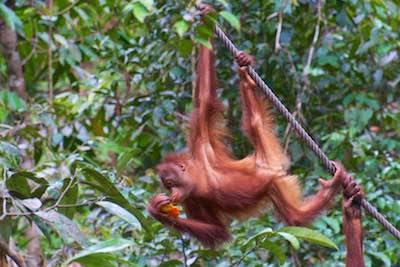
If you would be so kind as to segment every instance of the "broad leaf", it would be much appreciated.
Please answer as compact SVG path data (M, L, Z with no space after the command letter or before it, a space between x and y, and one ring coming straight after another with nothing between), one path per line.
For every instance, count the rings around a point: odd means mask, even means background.
M7 25L8 26L14 31L18 31L19 33L23 34L22 28L23 30L23 25L21 21L18 16L17 17L13 10L6 6L5 4L1 3L0 4L0 17L2 17Z
M36 211L37 210L42 206L42 202L37 198L29 198L31 199L27 199L21 200L21 203L30 210L32 211Z
M270 237L276 234L277 233L272 230L273 229L268 227L268 228L265 229L250 237L243 243L242 248L245 250L247 250L250 245L254 241L260 240L262 238L266 237Z
M20 198L27 198L32 197L31 194L31 189L28 183L25 173L15 173L6 180L6 184L7 188L11 194L16 196Z
M141 229L141 226L139 222L136 217L135 217L129 212L120 206L114 203L106 201L99 201L95 203L104 208L110 213L115 215L126 221L128 223L132 225L133 227Z
M240 22L238 18L230 12L226 11L221 11L219 14L233 27L238 31L240 31Z
M181 37L186 33L189 28L189 24L184 20L180 20L176 22L174 26L175 30L178 34Z
M146 17L149 13L146 7L141 3L138 2L133 4L133 13L136 18L141 22L143 23Z
M335 243L325 236L318 232L304 227L285 227L280 230L280 232L288 233L298 238L309 242L327 247L332 248L338 249Z
M40 198L46 190L48 186L48 181L43 178L36 177L35 173L25 172L18 172L10 176L6 181L6 185L8 190L13 194L20 198L33 198L35 197ZM33 181L29 184L27 179Z
M59 213L54 210L48 211L39 211L34 214L39 217L56 230L64 240L65 242L69 243L72 241L74 241L81 245L81 246L85 244L85 241L83 233L80 230L77 224L65 216Z
M114 185L110 180L100 173L92 169L86 168L82 170L82 172L86 179L90 181L90 185L101 192L108 197L108 200L117 204L124 208L135 216L141 224L144 229L149 233L151 233L151 230L149 224L141 212L141 211L136 208L132 205L130 203Z
M77 182L73 182L73 184L64 195L60 203L60 205L72 205L77 203L78 199L79 188ZM59 212L63 214L69 218L72 219L77 208L73 207L67 207L65 208L59 208ZM64 179L63 181L63 185L60 191L60 193L64 192L69 184L70 183L70 179Z
M278 260L279 264L282 265L285 263L285 256L284 252L281 247L274 242L268 240L264 240L260 245L262 247L266 249L272 253Z
M88 247L79 253L68 260L65 264L73 262L79 262L83 264L88 267L89 266L97 267L100 266L115 266L110 264L114 261L118 259L112 253L122 250L131 246L134 244L133 242L125 239L112 239L110 240L104 241L92 246Z
M287 240L292 246L295 250L298 250L300 247L300 243L298 239L293 235L285 232L277 232L277 234L281 236Z

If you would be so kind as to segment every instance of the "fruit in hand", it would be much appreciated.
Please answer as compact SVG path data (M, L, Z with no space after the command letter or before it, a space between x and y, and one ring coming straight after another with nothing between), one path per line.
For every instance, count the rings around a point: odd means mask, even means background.
M177 218L180 214L180 210L177 206L170 203L165 205L161 208L161 211L168 214L169 216Z

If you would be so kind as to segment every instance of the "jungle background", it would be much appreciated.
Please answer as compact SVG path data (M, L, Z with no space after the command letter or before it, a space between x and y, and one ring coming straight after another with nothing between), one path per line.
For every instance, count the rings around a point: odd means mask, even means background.
M327 266L344 266L345 253L341 219L341 196L332 209L306 229L287 229L269 213L249 221L232 223L233 241L215 251L203 249L197 242L168 229L149 217L145 208L149 198L162 190L153 168L167 152L182 149L191 105L197 44L207 45L213 29L200 23L195 1L154 0L110 1L50 0L42 1L1 1L0 8L0 265L15 261L28 266ZM255 68L332 159L340 160L364 187L366 198L399 229L400 225L400 58L400 5L398 1L368 0L329 1L317 0L230 1L221 0L212 2L217 12L213 18L239 47L257 57ZM251 146L240 131L240 107L236 67L226 49L215 39L220 95L226 106L225 116L232 133L232 149L239 158L251 152ZM318 177L330 177L303 142L299 141L283 119L277 114L278 130L283 144L292 159L291 172L301 177L306 193L316 192ZM400 266L400 243L366 214L363 222L366 266Z

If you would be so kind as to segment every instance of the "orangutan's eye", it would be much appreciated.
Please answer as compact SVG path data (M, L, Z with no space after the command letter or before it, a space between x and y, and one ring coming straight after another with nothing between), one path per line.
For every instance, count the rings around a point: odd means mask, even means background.
M166 180L164 184L167 189L169 189L173 187L174 187L174 185L173 181L168 179L169 180Z

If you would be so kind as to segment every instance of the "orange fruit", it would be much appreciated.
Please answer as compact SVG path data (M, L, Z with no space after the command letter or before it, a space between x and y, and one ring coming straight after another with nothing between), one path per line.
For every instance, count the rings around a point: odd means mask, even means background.
M176 218L180 215L180 208L173 204L170 203L165 205L161 208L161 210L163 213L167 213L170 216Z

